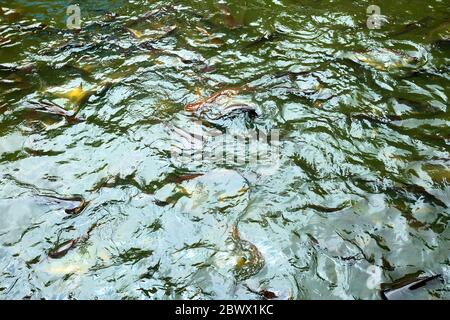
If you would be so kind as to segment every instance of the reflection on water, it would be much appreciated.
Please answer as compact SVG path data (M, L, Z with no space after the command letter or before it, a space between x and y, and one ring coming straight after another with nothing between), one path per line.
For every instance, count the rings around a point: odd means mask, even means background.
M380 290L399 280L442 274L440 285L424 289L416 299L449 299L449 270L450 140L448 100L450 87L449 51L450 31L449 10L447 1L398 1L380 6L383 22L380 29L368 28L367 2L329 1L143 1L92 1L81 4L81 30L66 28L66 1L3 1L0 13L0 298L217 299L356 299L378 299ZM202 131L216 136L228 132L246 137L252 131L268 137L275 129L279 134L277 167L269 157L253 161L218 161L213 157L198 157L186 162L172 158L174 148L194 153L196 147L211 155L221 149L216 141L200 139L189 129L201 119ZM244 142L241 152L250 152Z

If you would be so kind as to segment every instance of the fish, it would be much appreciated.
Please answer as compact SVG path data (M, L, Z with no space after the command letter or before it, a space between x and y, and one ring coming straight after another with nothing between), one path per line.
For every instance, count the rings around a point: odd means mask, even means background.
M89 202L90 201L87 201L83 198L79 196L73 196L69 197L50 195L37 195L44 198L57 203L63 206L66 213L70 215L76 215L80 213L88 206Z
M138 39L142 38L143 34L142 32L128 27L126 27L125 30L126 30L131 34L132 34L134 38Z
M433 44L433 46L442 50L449 50L450 48L450 39L439 39L441 40L436 40Z
M218 3L217 6L222 15L224 16L223 21L225 26L230 29L236 29L240 27L241 25L232 14L227 4L223 3Z
M427 16L419 20L408 24L401 28L400 30L393 32L390 33L390 36L393 37L401 35L412 32L417 30L428 26L429 24L433 19L431 16Z
M264 43L269 42L275 41L280 35L280 33L276 32L268 32L247 44L246 47L249 48L253 47L258 46Z
M382 290L380 293L382 300L408 300L412 299L415 300L418 298L416 297L418 290L427 286L434 284L439 280L442 282L442 277L441 273L436 275L402 280L397 283L391 284L392 288Z
M448 165L446 166L442 164L433 164L430 163L422 165L422 169L426 172L435 183L450 183L450 169Z
M278 295L274 292L267 290L254 290L249 287L250 286L245 285L248 291L261 297L266 300L270 300L277 299L278 297Z
M125 27L125 30L129 32L135 39L150 38L152 39L148 42L150 43L158 41L170 35L177 29L177 25L170 25L172 26L167 26L161 29L156 33L152 35L147 35L143 32L138 30L127 27Z
M231 97L239 93L239 90L235 89L226 89L218 92L205 99L200 99L202 100L186 105L184 110L192 112L196 111L201 108L204 107L205 104L210 103L215 103L220 98L227 97Z
M74 111L68 111L65 109L55 104L48 101L41 101L39 102L35 101L31 101L26 107L26 108L40 112L48 114L60 116L66 118L68 121L73 122L71 121L80 122L85 120L80 117L78 117Z
M159 8L154 9L146 12L140 15L133 20L129 22L124 26L126 27L130 27L147 20L153 19L157 17L162 14L167 13L171 10L173 10L173 6L171 5L167 5L167 6Z
M450 38L450 20L447 20L442 22L434 28L428 32L427 36L425 38L426 41L430 42L442 40L449 40Z
M434 195L427 191L424 187L414 184L412 184L399 182L393 187L397 187L401 190L415 194L417 194L424 198L425 200L442 207L446 209L449 207L441 200Z
M239 114L245 113L249 115L250 117L254 117L258 116L258 114L255 107L248 105L240 103L236 103L236 104L231 105L224 108L223 112L217 116L209 117L209 119L213 120L224 119L222 118L232 117Z
M334 208L321 206L319 205L318 205L311 204L301 208L303 209L308 208L313 209L320 212L331 213L340 211L345 209L346 207L347 209L347 204L344 204L338 207Z
M77 215L79 214L88 206L89 202L84 200L85 199L79 199L79 204L74 207L65 209L66 214L73 215Z
M191 180L201 176L204 175L200 173L198 174L189 174L177 176L171 177L167 179L169 183L174 183L179 184L185 181Z
M377 190L379 189L385 191L385 193L399 194L404 194L408 195L408 193L424 199L425 201L441 207L447 209L448 207L445 203L434 195L429 192L423 187L418 185L402 182L396 181L392 184L386 184L381 181L372 181L359 178L355 180L362 183L372 185L373 190Z
M18 73L29 74L33 72L35 68L35 67L32 63L22 65L10 64L12 63L8 63L4 64L0 64L0 72L2 73L9 74Z
M206 29L196 26L195 29L201 33L205 36L208 37L212 37L212 34L207 31Z
M85 234L80 237L68 240L56 245L56 246L48 251L48 256L53 259L59 259L65 256L69 251L73 249L80 243L84 241L89 238L90 234L98 225L98 223L93 223L90 227Z
M235 246L234 251L237 257L234 272L237 281L245 280L256 274L263 268L265 264L265 260L264 258L256 246L248 241L241 239L237 226L233 224L231 232L231 238Z
M369 66L380 71L391 71L404 68L411 67L420 67L426 63L426 59L420 59L416 57L408 55L405 53L400 51L383 48L379 48L379 49L368 51L347 53L342 56L343 57L357 63Z
M78 105L79 105L85 102L93 93L94 92L83 90L82 82L81 84L77 87L64 93L60 94L61 96L66 98L72 102Z
M71 239L73 240L68 240L62 243L57 245L52 249L48 252L48 256L53 259L58 259L64 257L69 251L75 247L78 242L79 239Z
M232 117L244 113L252 117L259 116L256 107L246 102L242 102L233 98L238 94L246 90L246 88L241 88L235 89L231 88L218 91L206 99L200 99L195 102L185 106L185 111L196 113L201 117L211 120L218 120L223 118Z

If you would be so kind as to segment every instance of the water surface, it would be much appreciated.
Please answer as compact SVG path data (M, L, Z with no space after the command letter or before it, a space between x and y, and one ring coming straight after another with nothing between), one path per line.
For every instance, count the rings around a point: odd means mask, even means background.
M0 19L0 297L6 299L260 299L264 289L284 299L378 299L380 288L401 278L442 273L443 285L425 292L419 298L448 299L450 231L448 227L450 198L449 59L450 13L449 0L379 2L385 24L379 29L368 29L367 1L187 1L81 1L81 31L66 29L68 1L48 1L2 0ZM274 169L269 161L220 163L212 160L181 162L171 157L172 147L186 148L183 136L170 128L180 128L188 132L199 116L185 110L185 106L226 88L249 88L238 95L258 109L258 116L241 115L228 119L201 123L205 130L280 132L279 167ZM58 105L69 113L77 111L78 120L35 109L42 102ZM211 152L218 146L206 144L205 148Z

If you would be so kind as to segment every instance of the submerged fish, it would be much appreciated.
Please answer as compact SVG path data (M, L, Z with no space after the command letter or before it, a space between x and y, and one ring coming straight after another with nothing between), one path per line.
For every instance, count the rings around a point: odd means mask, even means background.
M151 42L160 40L168 36L174 32L177 28L176 24L171 26L167 26L158 30L153 31L149 32L143 31L138 30L127 27L124 29L126 30L136 39L140 39L149 41L150 40Z
M344 54L343 57L358 63L361 63L374 68L381 71L390 71L403 68L414 67L419 67L425 64L426 60L422 60L416 57L410 56L405 53L399 51L382 48L370 51L362 52L356 52Z
M410 279L401 280L396 283L392 284L391 288L383 290L380 293L382 299L387 300L415 300L419 299L420 289L424 289L428 286L430 287L434 284L438 284L440 279L442 282L442 276L439 274L433 276Z
M70 197L66 197L47 195L43 195L43 197L44 197L63 206L66 213L70 215L76 215L80 213L88 206L89 202L84 199L83 198L78 196Z
M394 37L397 36L412 32L425 27L429 25L433 19L431 16L427 16L419 20L408 24L401 28L400 30L390 33L390 36Z
M273 291L265 289L260 289L256 290L251 288L247 285L243 286L250 292L261 297L264 300L291 300L292 298L292 294L291 292L286 290L278 291Z
M218 3L217 6L219 10L223 16L223 21L225 26L230 29L234 29L238 28L242 25L234 16L231 12L227 4L225 3Z
M147 20L150 20L155 18L162 14L166 13L173 8L169 5L161 8L157 8L144 13L135 18L126 24L126 27L130 27Z
M31 101L27 106L28 109L31 109L40 112L53 115L61 116L65 118L69 121L83 121L85 120L79 117L78 117L74 111L69 111L53 103L46 101L39 101L41 102Z
M37 193L34 195L39 201L43 201L46 205L50 204L54 204L64 210L67 214L71 215L75 215L80 213L88 206L90 202L85 200L82 196L64 196L51 194L41 193ZM31 150L24 149L28 152Z
M87 91L83 89L82 83L79 83L81 84L77 87L66 92L60 93L58 95L69 100L74 103L78 105L82 104L83 103L88 100L90 96L94 94L94 92L90 90L87 90Z
M187 111L196 113L199 117L205 118L211 120L217 120L223 118L232 117L244 113L252 117L254 117L258 115L256 107L247 101L235 99L237 98L235 97L245 89L225 89L215 93L206 99L201 99L185 106L185 110Z
M445 183L450 183L450 169L448 165L440 164L427 163L422 165L422 169L428 174L433 181L433 182L438 183L444 184Z
M77 238L71 239L58 244L53 248L49 250L48 255L50 258L54 259L58 259L64 257L69 251L73 249L80 243L84 241L89 238L90 234L98 224L94 222L94 224L90 226L90 227L85 234Z
M267 32L265 33L261 36L247 44L246 47L249 48L253 47L258 46L264 43L271 42L277 39L281 34L276 31L272 31L274 32Z
M446 41L450 40L450 20L448 20L441 23L429 31L425 39L426 40L430 42Z
M50 258L56 259L64 257L71 249L75 247L78 241L78 239L71 239L73 240L69 240L57 245L47 253Z
M256 246L248 241L241 239L239 232L236 225L233 225L231 233L231 238L234 244L234 254L237 256L234 272L237 281L245 280L258 273L264 266L265 262L264 258Z

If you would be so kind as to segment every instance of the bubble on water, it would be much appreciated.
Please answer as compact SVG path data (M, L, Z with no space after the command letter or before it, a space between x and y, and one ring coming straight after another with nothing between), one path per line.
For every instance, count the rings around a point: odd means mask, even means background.
M382 270L379 266L372 265L368 267L366 271L369 275L369 276L366 282L367 287L372 290L375 289L379 289L382 279Z

